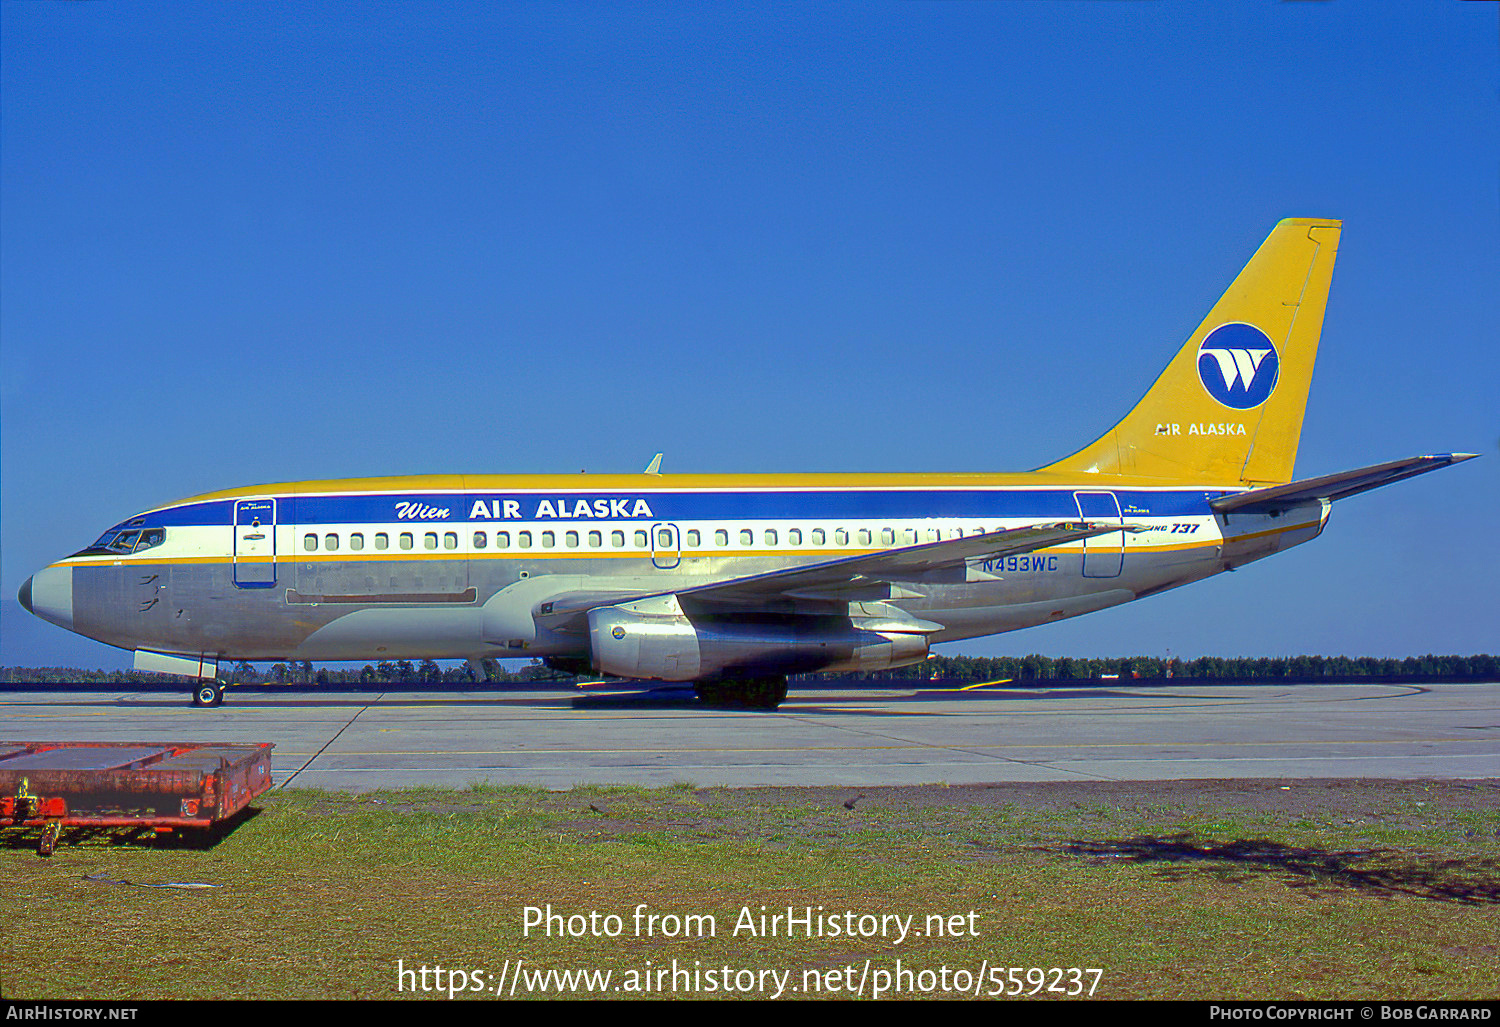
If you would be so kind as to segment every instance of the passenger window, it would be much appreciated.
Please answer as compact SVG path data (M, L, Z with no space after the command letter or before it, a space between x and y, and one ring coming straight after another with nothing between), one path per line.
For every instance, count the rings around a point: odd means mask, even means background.
M776 546L778 538L776 530L772 529L766 529L764 532L764 538L766 546Z
M326 534L324 540L325 548L329 551L336 551L339 547L339 535L332 533Z
M657 545L660 550L667 550L676 548L672 530L666 529L661 529L657 531Z
M496 548L502 549L509 548L510 544L510 534L506 531L497 531L495 538L495 542Z
M438 541L437 534L429 532L424 534L424 545L427 550L435 550L438 546Z
M541 536L541 544L543 548L554 548L556 543L555 533L551 531L544 531Z
M362 533L352 533L350 537L350 549L356 551L364 549L364 537Z
M411 550L414 545L414 536L410 533L401 533L399 537L399 547L403 550Z
M602 546L602 533L599 531L590 531L588 537L588 543L591 548L598 548Z
M871 532L870 529L860 529L858 532L858 543L861 545L870 545L872 540Z
M817 546L821 546L825 544L826 538L825 533L823 529L813 529L811 533L811 543Z
M941 538L941 533L939 529L933 528L927 529L927 541L939 541Z
M686 543L689 548L698 548L701 543L701 537L699 531L695 530L689 530L686 534Z
M643 530L638 530L634 532L634 543L635 547L643 549L647 548L649 544L647 532Z
M849 541L849 536L847 530L841 528L835 530L835 543L839 546L846 546Z
M724 529L719 529L715 531L715 544L720 547L724 547L728 545L728 532Z
M304 550L310 552L316 551L318 547L317 535L313 533L309 533L304 536Z
M529 531L520 531L518 534L518 547L523 549L532 547L532 533Z
M579 544L579 533L571 530L565 533L565 543L568 548L577 548Z
M444 548L448 550L453 550L457 549L458 543L458 538L456 533L449 532L444 534Z
M799 546L802 542L802 532L798 529L791 529L788 533L788 543L794 546Z
M881 543L884 545L892 545L894 542L894 531L890 528L884 528L881 532Z
M476 531L473 536L473 548L477 550L486 548L487 544L487 537L485 532L481 531ZM498 533L497 535L497 546L498 544Z
M749 529L742 529L739 534L739 541L741 546L749 547L753 545L753 532Z
M374 545L375 549L380 550L388 549L389 543L389 539L388 534L382 532L375 535L374 540Z
M910 545L917 543L917 529L913 528L905 529L906 544Z
M611 545L615 548L622 548L625 544L625 535L623 531L616 530L611 533Z

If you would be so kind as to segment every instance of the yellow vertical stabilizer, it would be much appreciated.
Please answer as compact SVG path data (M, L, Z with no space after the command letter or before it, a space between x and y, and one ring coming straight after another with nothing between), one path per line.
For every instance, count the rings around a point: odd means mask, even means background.
M1286 219L1276 227L1137 406L1098 441L1041 471L1069 474L1118 474L1153 477L1172 484L1281 484L1291 481L1342 222L1322 219Z

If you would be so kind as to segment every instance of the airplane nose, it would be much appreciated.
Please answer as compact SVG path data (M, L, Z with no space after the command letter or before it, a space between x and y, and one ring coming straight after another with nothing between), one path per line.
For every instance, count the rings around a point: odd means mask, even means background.
M71 630L73 623L73 571L71 567L48 567L34 574L22 587L18 599L28 611L45 620Z

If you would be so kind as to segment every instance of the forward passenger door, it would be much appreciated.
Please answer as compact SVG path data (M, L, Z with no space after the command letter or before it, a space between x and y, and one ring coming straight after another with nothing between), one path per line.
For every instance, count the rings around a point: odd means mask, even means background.
M233 544L233 583L240 588L270 588L276 584L276 500L272 498L238 500L234 505Z

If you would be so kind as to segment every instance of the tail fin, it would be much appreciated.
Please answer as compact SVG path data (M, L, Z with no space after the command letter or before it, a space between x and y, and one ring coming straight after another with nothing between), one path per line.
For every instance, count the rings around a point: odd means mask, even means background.
M1125 474L1187 484L1281 484L1291 481L1341 226L1338 220L1286 219L1277 226L1137 406L1102 438L1071 456L1040 470L1047 472Z

